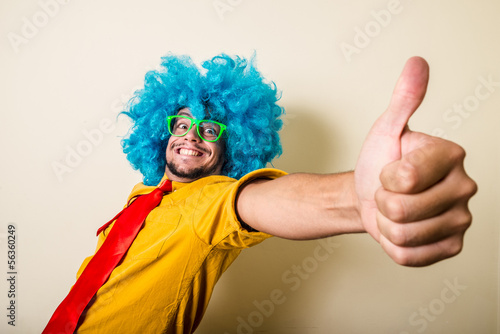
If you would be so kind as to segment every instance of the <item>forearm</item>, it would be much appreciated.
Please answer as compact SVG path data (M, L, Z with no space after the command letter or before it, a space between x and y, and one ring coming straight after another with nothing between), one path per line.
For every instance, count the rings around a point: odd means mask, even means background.
M316 174L292 174L273 180L256 180L246 185L241 191L237 200L237 209L240 219L253 228L257 230L288 239L311 239L349 233L364 232L359 215L357 198L354 188L354 179L352 171L347 173L322 175Z

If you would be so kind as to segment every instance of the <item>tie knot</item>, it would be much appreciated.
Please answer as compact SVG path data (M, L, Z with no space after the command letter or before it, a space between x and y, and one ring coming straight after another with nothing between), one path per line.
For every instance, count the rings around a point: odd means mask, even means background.
M161 191L165 193L173 191L172 190L172 182L168 179L164 179L166 180L162 181L158 187Z

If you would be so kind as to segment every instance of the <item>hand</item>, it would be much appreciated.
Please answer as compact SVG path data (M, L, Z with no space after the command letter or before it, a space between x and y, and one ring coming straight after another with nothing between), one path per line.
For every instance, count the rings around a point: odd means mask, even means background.
M468 209L468 201L477 190L476 183L466 175L463 165L465 151L455 143L409 130L407 123L424 98L429 76L429 68L425 60L417 56L408 60L395 88L388 108L373 125L363 146L355 171L355 185L362 222L367 232L372 235L395 262L408 266L425 266L457 254L462 250L464 233L471 223L472 217Z

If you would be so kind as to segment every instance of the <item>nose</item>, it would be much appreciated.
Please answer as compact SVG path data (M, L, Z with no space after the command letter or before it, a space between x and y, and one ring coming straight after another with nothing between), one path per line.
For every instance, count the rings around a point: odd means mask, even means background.
M197 125L195 124L194 123L192 127L188 132L185 136L184 135L185 140L199 142L203 141L202 140L198 134L197 129Z

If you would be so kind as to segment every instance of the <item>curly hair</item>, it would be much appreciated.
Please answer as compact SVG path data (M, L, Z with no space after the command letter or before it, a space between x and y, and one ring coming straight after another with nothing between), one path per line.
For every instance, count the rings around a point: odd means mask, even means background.
M263 167L275 157L283 153L278 132L282 127L280 116L284 113L284 109L276 104L280 97L274 82L266 83L254 65L254 56L249 61L239 57L231 57L225 54L221 54L202 63L202 68L197 67L188 56L168 55L162 58L160 69L147 72L143 88L135 92L123 113L129 116L132 121L132 127L122 142L123 150L132 166L143 174L143 182L147 185L155 185L159 183L164 174L166 163L165 153L170 135L167 128L166 116L175 115L181 108L189 108L194 117L201 119L208 118L226 124L227 128L223 138L226 144L225 159L221 174L238 179L252 171Z

